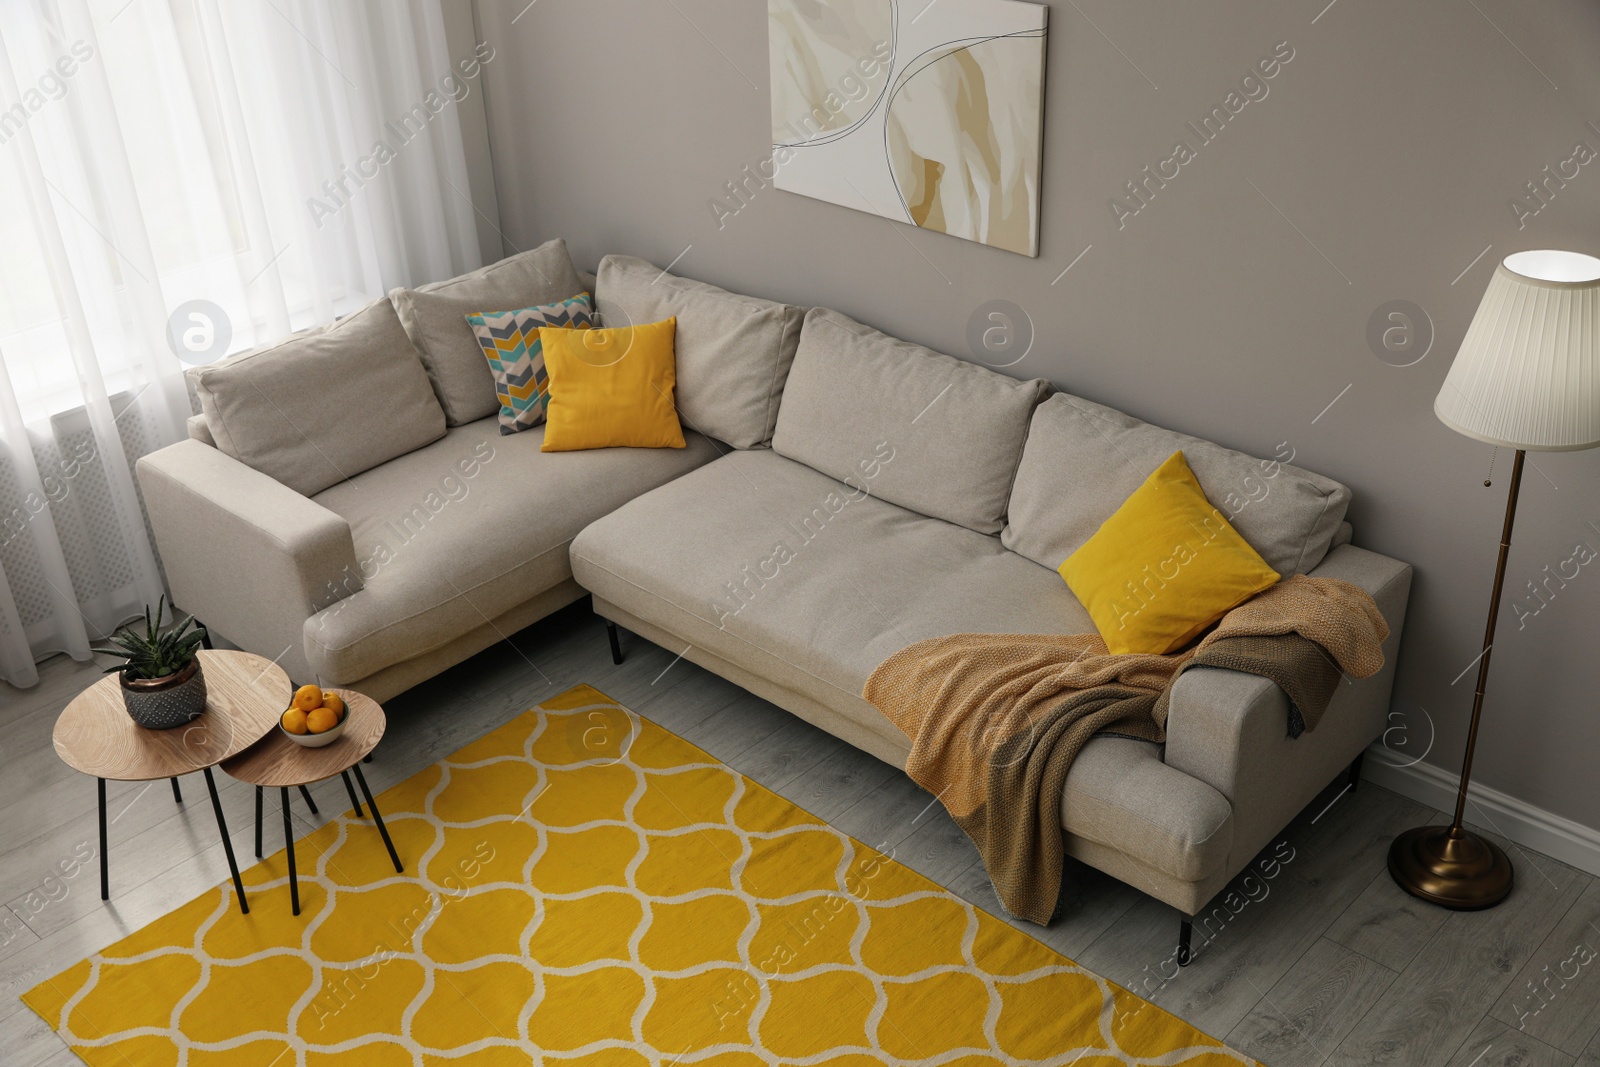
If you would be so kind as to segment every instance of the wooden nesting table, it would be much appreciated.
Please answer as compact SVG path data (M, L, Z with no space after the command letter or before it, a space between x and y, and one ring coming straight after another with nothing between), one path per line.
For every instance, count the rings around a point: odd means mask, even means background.
M109 880L106 781L153 781L170 777L176 801L183 801L177 777L200 770L205 778L241 911L248 914L248 906L211 768L248 749L274 728L293 691L287 674L271 660L244 651L199 650L208 695L206 710L188 725L168 730L150 730L134 724L126 709L116 674L100 680L69 703L58 718L53 735L54 748L66 764L98 780L101 899L109 899Z
M357 818L364 814L351 779L353 773L397 872L404 868L359 765L382 739L387 721L380 704L363 694L343 689L327 689L340 696L349 711L342 734L330 744L315 748L299 745L276 729L277 718L274 714L273 728L254 745L223 762L222 769L233 778L256 787L255 849L257 858L262 857L263 789L276 787L280 792L293 914L300 914L295 846L289 803L289 789L307 786L337 776L341 777Z

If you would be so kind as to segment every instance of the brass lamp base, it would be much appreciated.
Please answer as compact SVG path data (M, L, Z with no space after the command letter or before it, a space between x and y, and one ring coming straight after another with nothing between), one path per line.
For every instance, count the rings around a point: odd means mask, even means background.
M1514 870L1506 854L1492 842L1463 829L1441 826L1430 826L1409 830L1395 839L1388 854L1388 869L1397 884L1413 896L1452 910L1480 910L1495 906L1509 894L1513 886Z

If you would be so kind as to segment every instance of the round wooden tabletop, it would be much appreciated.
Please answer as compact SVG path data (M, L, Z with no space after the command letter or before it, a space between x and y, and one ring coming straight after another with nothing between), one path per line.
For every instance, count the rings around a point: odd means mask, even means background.
M348 716L341 736L323 747L311 748L299 745L275 728L253 746L222 763L222 770L237 780L262 787L287 788L312 784L340 774L361 761L378 745L386 730L386 717L380 705L366 695L349 690L335 688L324 691L338 694L347 706Z
M64 763L85 774L118 781L143 781L177 776L213 766L248 748L275 726L293 691L285 670L264 657L240 651L199 650L208 695L206 711L188 725L166 730L150 730L134 724L124 704L118 675L108 675L72 700L58 717L53 736L54 747Z

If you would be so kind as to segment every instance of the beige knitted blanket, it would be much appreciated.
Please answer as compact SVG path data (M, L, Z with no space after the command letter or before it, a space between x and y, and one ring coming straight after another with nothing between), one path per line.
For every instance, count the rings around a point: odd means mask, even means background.
M1380 670L1388 627L1369 593L1338 579L1291 576L1230 612L1192 648L1165 655L1111 655L1098 634L1047 635L960 634L918 642L892 655L874 670L862 694L912 740L906 772L937 797L978 847L1002 903L1015 915L1043 924L1049 921L1058 903L1063 854L1060 805L1066 774L1084 745L1098 732L1164 742L1167 703L1173 681L1188 666L1219 666L1267 676L1284 688L1291 701L1290 735L1314 728L1344 674L1363 679Z

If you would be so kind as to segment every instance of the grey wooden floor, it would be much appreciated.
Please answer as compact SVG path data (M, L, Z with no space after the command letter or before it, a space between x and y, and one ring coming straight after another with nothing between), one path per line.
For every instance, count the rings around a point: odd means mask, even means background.
M1546 857L1512 848L1519 884L1506 904L1485 913L1449 913L1412 900L1394 887L1384 869L1385 850L1396 831L1444 817L1373 785L1340 796L1331 786L1286 832L1281 874L1240 889L1245 903L1173 981L1159 978L1174 946L1176 913L1100 873L1074 864L1068 873L1069 907L1050 929L1015 924L1108 979L1128 987L1273 1067L1322 1064L1464 1067L1600 1065L1600 887L1593 878ZM582 601L388 704L390 729L368 773L375 790L391 785L547 697L583 681L699 745L747 775L997 915L1003 915L973 848L933 799L893 769L663 649L626 635L626 664L613 667L602 627ZM0 963L0 1062L12 1067L79 1063L47 1027L16 999L20 993L228 877L202 778L184 779L185 804L178 806L166 785L110 787L112 902L98 900L94 783L60 764L49 743L55 716L68 699L97 676L93 668L58 657L43 666L41 686L21 693L0 684ZM236 853L250 854L253 810L249 788L218 776ZM323 812L340 811L340 787L322 785ZM297 806L304 831L321 822Z

